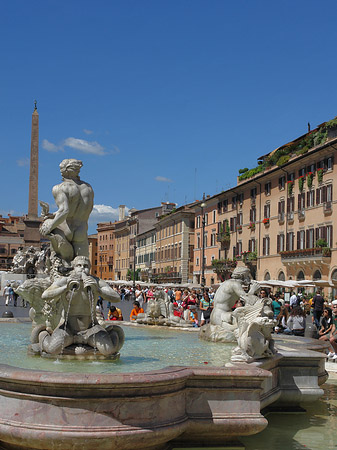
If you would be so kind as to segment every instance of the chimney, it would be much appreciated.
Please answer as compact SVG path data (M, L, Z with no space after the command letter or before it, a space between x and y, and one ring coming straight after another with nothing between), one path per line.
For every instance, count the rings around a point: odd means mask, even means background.
M119 208L119 219L120 221L124 219L125 219L125 205L120 205Z

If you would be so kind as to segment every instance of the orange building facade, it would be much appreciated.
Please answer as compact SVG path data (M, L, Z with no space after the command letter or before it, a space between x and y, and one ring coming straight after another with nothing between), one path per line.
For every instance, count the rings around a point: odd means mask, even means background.
M216 266L222 266L221 274L225 276L237 265L245 265L250 268L253 276L259 280L275 279L280 280L292 279L297 280L325 280L331 283L337 279L337 248L334 230L337 218L336 197L337 171L335 159L337 144L336 138L332 133L324 143L289 157L286 162L280 166L274 165L248 179L238 182L237 186L205 200L205 270L206 286L223 280L214 271ZM195 223L194 280L199 282L201 278L202 230L202 213L196 215ZM213 239L216 228L216 245ZM333 296L336 289L331 289Z
M97 246L98 239L97 234L93 234L88 236L89 248L89 258L91 265L91 272L94 276L98 276L97 264L98 252Z

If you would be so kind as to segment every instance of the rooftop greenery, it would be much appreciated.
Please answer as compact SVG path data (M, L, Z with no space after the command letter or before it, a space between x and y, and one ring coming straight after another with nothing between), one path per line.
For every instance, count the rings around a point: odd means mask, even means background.
M281 166L287 163L291 157L301 155L307 153L309 149L310 149L324 143L327 138L328 130L337 127L337 117L305 135L302 139L292 142L281 147L275 151L270 153L264 160L254 168L249 170L246 168L239 170L239 181L242 181L251 178L257 174L263 172L267 169L273 166Z

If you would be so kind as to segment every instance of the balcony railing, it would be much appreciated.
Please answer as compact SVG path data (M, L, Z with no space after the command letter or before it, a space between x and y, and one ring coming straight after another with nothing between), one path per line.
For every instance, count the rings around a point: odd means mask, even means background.
M280 252L280 253L282 260L291 259L314 258L331 257L331 249L327 247L315 247L317 248L302 249L287 251Z
M279 213L278 216L278 222L280 223L284 223L285 217L285 213L283 212L281 213Z
M330 201L326 201L328 202L324 202L323 206L324 212L325 213L331 213L332 211L332 202Z
M220 260L213 260L212 263L213 272L220 273L233 270L237 265L237 261L228 259L222 259Z
M288 212L287 215L287 220L290 222L294 220L294 212Z
M222 232L223 233L217 233L216 237L217 241L218 242L225 243L229 243L230 241L230 235L226 233Z
M303 210L298 210L298 219L300 220L304 220L305 218L305 211Z
M152 278L153 281L170 280L176 280L180 281L182 277L182 274L179 272L167 272L165 273L153 274L151 278Z

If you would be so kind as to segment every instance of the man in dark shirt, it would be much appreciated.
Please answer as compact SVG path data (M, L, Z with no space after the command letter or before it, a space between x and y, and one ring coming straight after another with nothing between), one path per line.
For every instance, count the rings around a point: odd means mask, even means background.
M323 313L324 307L324 298L320 295L320 291L318 290L315 295L312 302L313 312L314 322L318 330L320 327L320 320Z

